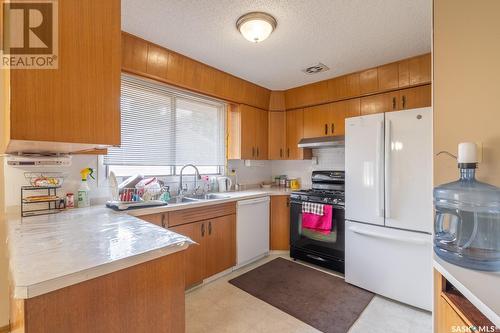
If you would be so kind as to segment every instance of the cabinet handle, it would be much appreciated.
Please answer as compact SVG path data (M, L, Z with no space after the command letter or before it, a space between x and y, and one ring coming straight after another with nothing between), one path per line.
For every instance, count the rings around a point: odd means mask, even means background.
M209 221L208 232L209 235L211 235L212 229L211 221Z
M392 100L392 109L395 110L396 110L396 97L393 97Z
M284 157L283 156L283 150L284 149L280 148L280 158Z
M259 149L257 146L256 150L256 154L258 158L259 156Z
M161 226L164 228L166 228L165 221L165 216L163 213L161 216Z
M287 207L290 207L290 199L288 196L287 200L286 205L287 203Z
M328 133L328 127L326 123L325 125L325 135L329 134Z
M331 125L331 131L333 135L334 133L335 127L333 122Z
M406 105L406 97L404 94L402 97L402 108L405 109Z
M201 225L201 236L204 237L205 233L205 226L203 222Z

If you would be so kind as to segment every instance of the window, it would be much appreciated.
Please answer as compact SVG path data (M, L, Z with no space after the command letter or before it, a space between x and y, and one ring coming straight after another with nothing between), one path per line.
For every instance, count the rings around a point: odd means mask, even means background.
M108 148L108 154L104 159L104 163L119 176L126 176L136 173L141 173L145 175L174 175L178 174L182 165L193 164L199 167L201 174L218 174L225 162L225 105L218 101L170 88L166 86L123 74L121 92L121 146Z

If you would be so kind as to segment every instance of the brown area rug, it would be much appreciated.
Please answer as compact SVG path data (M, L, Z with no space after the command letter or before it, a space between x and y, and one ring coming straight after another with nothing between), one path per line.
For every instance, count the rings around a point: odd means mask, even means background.
M325 333L346 333L375 295L371 292L358 288L347 283L342 279L303 265L281 258L277 258L229 281L233 285L266 302Z

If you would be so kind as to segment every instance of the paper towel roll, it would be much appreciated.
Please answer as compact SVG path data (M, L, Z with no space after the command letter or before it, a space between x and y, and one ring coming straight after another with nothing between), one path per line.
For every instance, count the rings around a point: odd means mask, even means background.
M475 143L469 142L463 142L465 143L460 143L458 146L458 163L477 163L477 147Z

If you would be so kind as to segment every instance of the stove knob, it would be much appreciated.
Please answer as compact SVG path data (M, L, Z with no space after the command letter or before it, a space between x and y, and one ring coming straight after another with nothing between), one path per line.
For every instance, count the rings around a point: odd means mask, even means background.
M323 202L328 203L328 198L323 198Z

